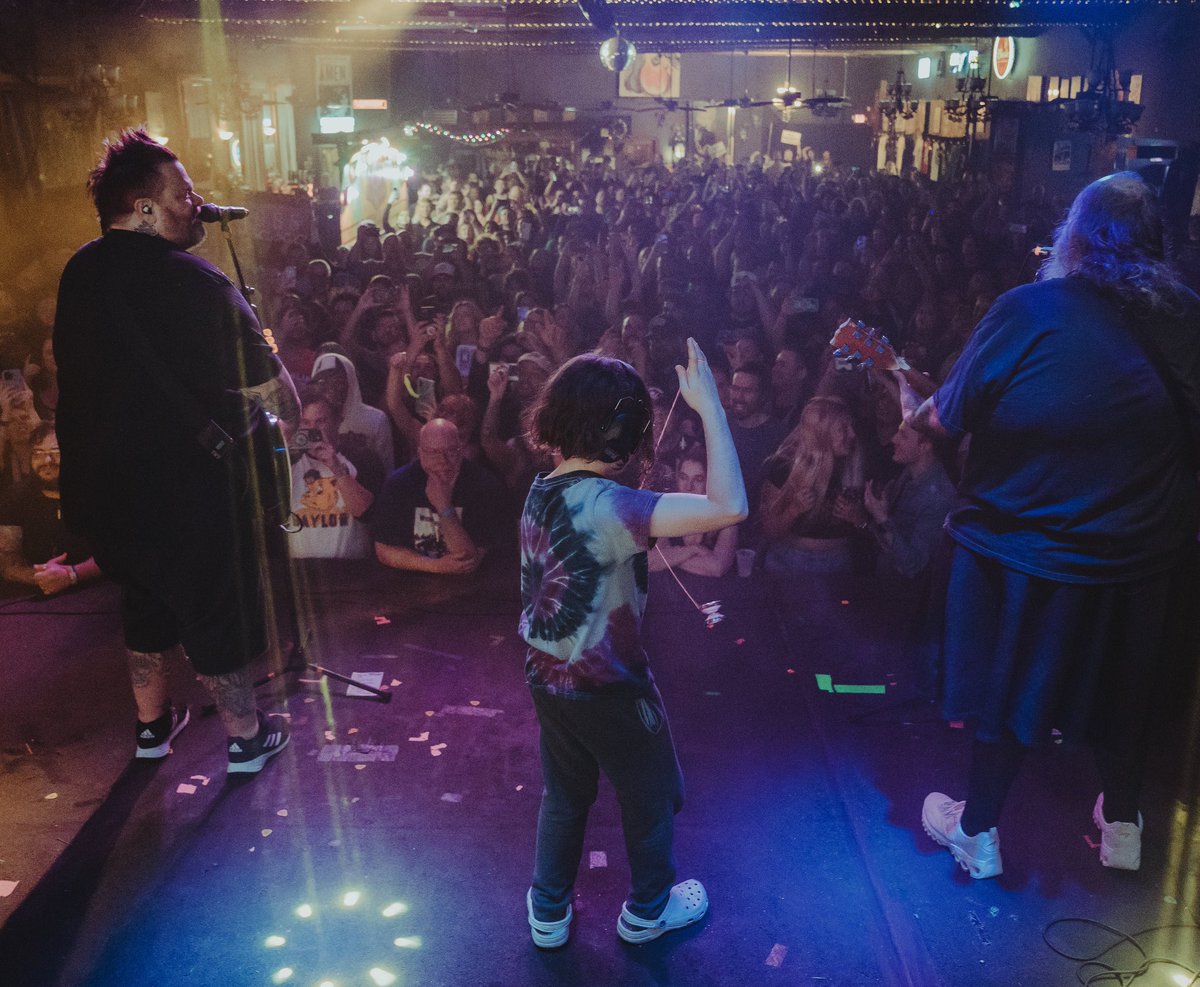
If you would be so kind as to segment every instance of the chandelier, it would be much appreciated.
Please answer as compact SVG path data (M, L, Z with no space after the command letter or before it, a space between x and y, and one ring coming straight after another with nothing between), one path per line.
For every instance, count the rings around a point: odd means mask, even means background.
M987 79L976 74L956 79L956 96L944 100L944 112L954 122L965 122L970 125L986 121L989 104L995 100L985 93Z
M892 122L898 117L905 119L910 119L914 117L916 112L916 104L912 98L912 84L907 82L904 71L900 69L897 73L896 82L887 86L887 99L879 102L879 111Z
M1145 107L1129 99L1132 70L1117 70L1112 36L1109 32L1100 39L1098 56L1094 56L1085 88L1070 98L1061 98L1053 101L1064 113L1067 127L1078 131L1099 134L1111 138L1130 135L1142 114Z

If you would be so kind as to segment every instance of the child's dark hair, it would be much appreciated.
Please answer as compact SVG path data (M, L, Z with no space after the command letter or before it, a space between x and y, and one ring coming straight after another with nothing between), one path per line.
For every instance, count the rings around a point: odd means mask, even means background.
M635 369L623 361L589 353L577 356L563 364L545 384L528 417L530 433L536 443L559 451L563 458L579 457L588 460L600 460L610 442L604 435L604 427L612 422L619 401L630 398L640 403L649 417L652 397ZM653 459L653 430L647 427L634 451L640 450L646 463Z

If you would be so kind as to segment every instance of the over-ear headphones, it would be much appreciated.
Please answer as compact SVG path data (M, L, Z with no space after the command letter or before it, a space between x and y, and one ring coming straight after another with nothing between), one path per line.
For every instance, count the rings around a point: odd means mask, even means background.
M152 213L152 207L148 205L144 205L141 210L142 213L147 214Z
M652 417L650 410L642 400L633 396L625 396L618 401L607 421L600 426L600 434L605 444L603 450L598 458L603 463L616 463L628 460L638 446L651 423Z

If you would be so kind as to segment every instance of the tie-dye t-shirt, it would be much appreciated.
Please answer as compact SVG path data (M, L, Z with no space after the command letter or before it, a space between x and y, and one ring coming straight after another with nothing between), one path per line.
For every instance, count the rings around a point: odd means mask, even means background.
M661 493L632 489L584 470L553 477L540 475L534 480L526 501L520 528L522 611L518 632L531 646L525 667L528 683L565 695L640 689L653 680L639 635L648 587L647 554L651 515Z

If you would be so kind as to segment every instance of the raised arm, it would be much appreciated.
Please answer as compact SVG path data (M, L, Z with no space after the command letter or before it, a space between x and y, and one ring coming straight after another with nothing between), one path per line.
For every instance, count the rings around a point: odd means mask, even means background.
M404 440L408 454L413 454L417 448L420 429L423 423L416 419L409 410L404 398L404 380L409 371L409 361L407 352L398 352L389 359L388 375L385 387L385 409Z
M716 530L744 521L748 514L747 497L739 464L728 425L707 360L694 339L688 338L688 368L676 367L682 397L700 416L704 430L708 467L706 495L667 493L660 498L651 517L650 534L654 537L677 537L693 533Z

